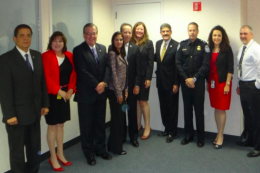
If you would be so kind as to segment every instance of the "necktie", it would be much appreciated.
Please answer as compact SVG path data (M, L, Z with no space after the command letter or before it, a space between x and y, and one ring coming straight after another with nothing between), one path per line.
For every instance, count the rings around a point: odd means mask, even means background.
M91 50L94 56L97 66L98 68L99 66L99 62L98 57L96 51L96 49L92 48Z
M161 62L162 62L166 51L166 42L164 42L164 45L161 53L161 57L159 58L161 58Z
M238 65L240 72L240 77L242 77L242 63L245 51L246 47L247 46L243 46L243 48L240 59L239 63L239 67Z
M26 59L26 63L30 70L32 70L32 67L30 63L28 58L28 54L25 54Z

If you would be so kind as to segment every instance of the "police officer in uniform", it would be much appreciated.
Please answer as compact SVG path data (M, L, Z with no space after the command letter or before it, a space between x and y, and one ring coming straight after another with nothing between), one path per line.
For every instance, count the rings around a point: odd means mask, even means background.
M204 109L205 87L205 79L208 73L209 69L210 55L210 51L209 47L207 43L197 38L199 32L197 23L191 22L188 26L188 31L189 39L182 41L179 45L176 57L176 65L178 70L181 77L181 85L184 104L184 120L185 138L181 142L182 145L185 145L192 141L194 136L193 119L193 108L194 106L196 121L196 127L198 136L198 140L197 147L204 147Z

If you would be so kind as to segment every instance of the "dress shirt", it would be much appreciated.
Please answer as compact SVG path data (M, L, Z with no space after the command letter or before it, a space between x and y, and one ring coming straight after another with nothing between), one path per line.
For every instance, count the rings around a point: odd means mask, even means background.
M129 43L129 42L125 44L125 49L126 55L125 58L127 62L128 51Z
M160 50L160 57L162 52L165 42L166 43L166 50L167 50L169 43L171 40L170 38L168 41L164 42L166 41L164 41L162 42Z
M17 49L20 53L26 62L26 59L25 54L28 54L28 57L30 64L32 68L33 71L34 69L32 59L32 57L31 57L29 49L28 48L28 52L25 52L18 47L16 46Z
M244 81L251 81L256 80L255 85L259 90L260 88L260 45L252 39L247 45L243 45L246 46L246 47L242 63L242 76L238 75L239 80ZM243 48L243 46L242 46L239 51L237 58L238 66L239 64L239 63Z

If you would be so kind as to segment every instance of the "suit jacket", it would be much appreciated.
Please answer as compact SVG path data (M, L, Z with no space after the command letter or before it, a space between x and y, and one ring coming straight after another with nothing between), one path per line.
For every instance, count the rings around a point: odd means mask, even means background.
M163 40L160 40L156 42L156 47L155 60L157 63L156 78L156 82L157 88L163 89L166 90L172 90L174 84L179 86L180 82L180 77L178 73L177 72L177 68L175 64L175 57L177 50L178 45L179 43L172 39L170 41L166 51L162 63L160 57L160 53L161 45L163 44Z
M45 75L47 85L47 89L49 94L57 95L57 94L60 89L60 73L58 61L55 52L52 50L48 50L42 54L42 58ZM65 52L64 53L67 58L68 58L71 63L73 68L72 72L70 76L70 80L68 86L68 90L72 88L75 93L76 89L76 74L73 61L73 56L71 52L67 51Z
M108 88L115 91L116 98L117 97L122 96L122 91L125 89L127 89L127 68L128 64L125 59L120 56L121 55L116 55L115 52L111 51L110 51L108 55L110 63L111 69L111 78L108 84Z
M152 78L153 69L154 61L154 49L153 42L150 40L148 40L144 46L143 44L140 48L141 60L141 75L143 79L143 77L147 80L151 80Z
M140 86L141 84L141 58L140 54L139 47L134 44L135 43L129 42L128 53L127 57L128 67L128 87L130 91L128 92L132 92L134 86Z
M39 52L32 50L30 52L32 59L34 69L33 72L29 69L24 59L16 47L14 49L0 56L0 98L1 106L3 114L3 122L7 124L7 120L13 117L17 117L19 125L26 125L34 123L35 120L40 120L41 112L41 108L48 107L49 105L48 97L45 79L41 55Z
M234 60L233 53L231 47L229 47L229 48L226 52L220 51L219 52L219 53L216 60L216 66L219 80L219 84L220 83L226 82L227 77L227 73L229 73L233 74L234 70ZM211 70L210 69L209 75L211 74ZM212 49L211 52L212 54ZM208 77L209 79L209 76Z
M141 82L142 71L141 66L141 56L140 52L139 47L132 42L129 42L128 53L127 57L126 57L128 64L128 84L128 89L131 90L130 92L133 90L134 86L140 86ZM111 44L108 49L109 53L112 49Z
M103 81L103 82L107 83L109 82L110 74L110 70L105 46L97 43L95 45L99 61L99 69L97 68L95 58L90 48L86 42L84 42L74 48L73 51L73 59L75 68L77 75L77 80L76 85L77 91L74 98L74 101L79 102L90 103L94 103L97 99L99 95L98 93L97 93L95 89L99 83ZM100 95L105 101L106 97L106 96L105 92L104 92Z

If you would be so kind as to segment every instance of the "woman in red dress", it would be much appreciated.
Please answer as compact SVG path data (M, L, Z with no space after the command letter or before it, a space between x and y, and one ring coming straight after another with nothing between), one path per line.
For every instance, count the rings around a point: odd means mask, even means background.
M232 76L234 69L234 59L232 50L230 46L228 37L224 28L218 25L213 28L210 33L208 39L210 49L212 53L212 57L210 63L210 70L208 80L208 89L210 100L211 105L215 110L215 118L218 132L216 137L213 143L216 149L222 148L224 138L223 136L226 119L226 110L229 110L230 106L231 96L232 81Z

